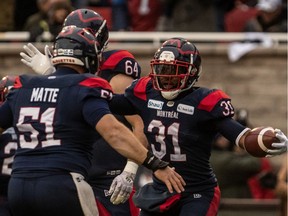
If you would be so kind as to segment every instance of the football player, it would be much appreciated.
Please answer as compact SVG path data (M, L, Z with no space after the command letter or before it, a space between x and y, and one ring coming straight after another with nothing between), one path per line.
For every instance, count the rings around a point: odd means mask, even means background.
M152 183L147 184L137 191L133 197L134 203L141 209L140 216L154 215L177 215L182 216L191 215L196 216L211 215L217 215L220 199L220 190L218 186L216 177L209 163L212 141L218 132L230 141L243 148L245 144L244 140L251 130L232 119L234 112L230 97L221 90L195 86L201 74L201 56L195 45L182 38L171 38L163 43L161 47L157 50L151 62L151 74L134 81L132 85L125 90L125 94L115 95L110 103L111 111L119 114L140 113L144 123L144 129L150 146L156 156L170 163L186 182L185 191L180 194L168 194L164 186L154 175ZM287 151L288 138L279 130L275 128L275 133L280 142L272 144L276 149L267 149L266 156L273 156Z
M138 167L138 165L131 161L128 161L116 152L101 138L94 143L93 159L93 164L89 174L89 182L92 186L96 197L100 215L107 215L108 211L110 215L121 216L135 216L139 214L139 209L134 206L131 193L133 188L133 183ZM62 26L68 26L75 25L89 30L95 35L100 62L100 70L96 74L109 82L112 88L114 93L123 93L127 86L131 84L134 79L140 78L142 69L132 54L125 50L117 50L105 51L108 44L109 34L106 22L99 14L92 10L84 9L80 9L74 11L68 15ZM117 119L130 128L139 140L145 145L147 145L147 140L143 132L143 122L139 116L131 116L129 117L117 116ZM110 156L116 159L112 161L109 160ZM130 201L126 202L129 197Z
M8 189L8 185L12 169L12 165L15 152L17 148L17 138L13 127L11 127L6 130L0 135L0 144L1 142L0 149L0 215L3 216L8 216L12 215L12 214L9 208L7 194ZM14 76L4 76L0 82L0 105L2 105L6 99L6 97L8 93L10 88L13 87L14 82L16 77Z
M138 166L134 162L129 161L111 148L103 138L99 138L94 145L92 165L89 174L89 182L92 186L96 197L100 215L104 212L109 212L110 215L129 216L135 216L139 215L139 210L134 204L132 200L132 196L134 192L133 184ZM141 69L138 63L132 54L124 50L113 50L103 52L103 61L98 75L108 81L112 87L114 93L124 93L125 88L130 85L135 78L139 78ZM143 122L139 116L123 116L117 115L116 118L133 131L133 132L143 144L147 145L147 139L143 132ZM112 161L108 158L113 158L113 161ZM130 200L126 202L127 198ZM133 188L133 193L131 193Z
M138 167L138 165L131 161L129 161L111 148L103 138L99 138L94 144L93 153L92 167L89 172L89 182L93 188L96 197L100 215L107 215L107 211L109 215L122 216L135 216L139 214L139 210L133 203L131 193L133 189L133 183ZM125 50L116 50L104 51L108 43L109 34L106 22L101 15L92 10L86 9L78 9L69 14L65 20L63 26L69 26L74 25L80 27L85 28L94 34L97 42L97 49L100 62L100 71L96 74L109 82L112 88L114 93L123 93L127 86L131 84L134 79L140 78L141 74L141 68L139 64L131 53ZM36 72L42 74L48 74L53 73L56 69L51 65L48 45L45 48L45 55L42 55L32 44L28 44L24 48L27 53L21 53L23 63L30 67ZM117 116L117 119L130 128L140 141L147 146L147 140L143 132L143 122L139 116L135 115L133 116ZM114 160L109 159L114 157Z
M79 216L84 215L98 215L98 210L95 202L92 188L87 184L88 170L91 164L92 148L94 142L100 135L117 151L126 157L153 170L158 178L165 182L170 192L176 191L181 192L185 183L181 177L165 162L157 158L142 145L129 129L117 120L110 112L108 103L112 95L112 89L107 81L94 75L98 68L95 37L84 28L70 27L62 30L57 37L54 44L52 62L56 67L56 72L49 76L22 75L17 78L13 88L9 93L6 100L0 108L0 128L4 129L13 126L17 135L19 144L15 154L11 176L8 189L8 199L13 215L38 215L42 216L61 215Z

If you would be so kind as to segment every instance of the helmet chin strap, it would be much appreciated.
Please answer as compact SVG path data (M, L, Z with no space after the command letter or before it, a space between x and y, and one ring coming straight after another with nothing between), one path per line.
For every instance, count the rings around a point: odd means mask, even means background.
M161 91L161 95L166 99L168 100L172 100L176 98L176 96L177 98L179 94L192 88L192 87L195 83L197 80L198 79L194 79L194 80L189 87L185 88L186 89L181 89L173 91Z
M176 91L172 91L166 92L168 91L164 92L166 91L161 91L161 94L164 98L168 100L172 100L176 98L180 93L180 90L174 90Z

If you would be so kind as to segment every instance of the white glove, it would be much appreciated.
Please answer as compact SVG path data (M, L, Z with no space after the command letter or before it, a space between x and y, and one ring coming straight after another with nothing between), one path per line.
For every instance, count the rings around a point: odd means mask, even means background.
M288 139L284 133L279 129L275 129L274 132L275 130L275 136L277 137L280 142L278 143L272 143L272 147L277 148L277 149L272 150L268 150L267 152L267 156L270 157L281 154L287 151L288 143Z
M122 173L114 178L109 190L109 194L111 194L111 196L110 201L115 205L117 205L121 203L125 203L128 200L133 189L133 183L138 168L137 164L131 161L128 161Z
M55 70L54 66L52 65L51 60L52 54L50 53L48 45L46 45L44 49L45 53L45 55L40 52L33 44L29 43L28 44L23 46L24 50L28 53L20 52L20 56L22 57L21 62L28 66L28 67L32 68L32 70L39 74L46 75L52 74Z

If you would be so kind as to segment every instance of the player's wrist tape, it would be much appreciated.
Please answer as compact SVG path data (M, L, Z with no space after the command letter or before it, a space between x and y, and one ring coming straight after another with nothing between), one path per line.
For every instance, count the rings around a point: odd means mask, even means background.
M142 165L151 170L154 172L159 169L164 169L170 164L167 162L163 161L159 159L150 151L148 151L147 154L147 156Z
M136 174L138 168L138 164L136 164L136 163L129 160L128 160L125 167L123 171L134 174Z

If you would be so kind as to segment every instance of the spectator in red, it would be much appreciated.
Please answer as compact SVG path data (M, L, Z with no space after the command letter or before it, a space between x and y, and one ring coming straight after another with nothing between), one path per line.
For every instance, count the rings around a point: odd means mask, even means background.
M225 31L224 20L225 15L234 8L235 4L235 0L213 0L213 6L215 15L216 23L216 30L219 32L223 32Z
M287 32L287 3L285 4L280 0L258 0L258 2L256 6L259 11L259 12L256 17L254 17L248 21L246 26L245 27L245 31L248 32Z
M134 31L154 31L157 25L158 20L162 14L163 13L162 8L162 1L160 0L128 0L128 10L129 10L131 30Z
M257 2L258 1L252 0L236 0L234 8L228 12L225 16L224 21L224 27L226 32L243 32L247 22L251 19L257 16L258 12L258 10L255 6Z
M260 158L261 166L260 172L253 176L248 179L248 186L249 186L252 198L257 199L272 199L276 198L274 190L276 185L277 179L276 173L275 173L273 169L270 161L266 158Z

